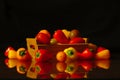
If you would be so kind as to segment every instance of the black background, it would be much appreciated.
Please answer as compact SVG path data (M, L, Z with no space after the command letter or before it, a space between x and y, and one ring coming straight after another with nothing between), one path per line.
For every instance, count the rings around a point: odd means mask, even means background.
M26 47L26 38L29 37L33 37L37 34L40 29L45 29L50 30L51 34L57 29L65 29L65 28L69 30L74 29L78 29L81 33L83 37L88 37L91 43L93 43L99 46L103 46L109 49L114 52L119 52L120 38L119 39L120 29L120 12L119 14L120 7L119 2L110 0L109 1L103 0L88 0L90 1L82 0L0 0L0 47L1 51L4 51L9 45L15 47L16 49L20 47Z

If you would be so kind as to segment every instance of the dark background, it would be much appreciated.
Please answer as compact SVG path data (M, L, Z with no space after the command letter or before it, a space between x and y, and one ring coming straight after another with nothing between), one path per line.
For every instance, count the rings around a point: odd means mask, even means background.
M37 34L40 29L45 29L50 30L51 34L57 29L65 29L65 28L69 30L74 29L78 29L83 37L88 37L91 43L93 43L99 46L103 46L109 49L113 52L119 52L120 38L119 39L120 29L120 12L119 14L120 7L119 2L118 2L114 0L113 1L109 0L110 1L102 0L88 0L90 1L82 0L0 0L0 51L4 51L9 45L14 47L17 49L20 47L26 47L26 38L29 37L33 37Z

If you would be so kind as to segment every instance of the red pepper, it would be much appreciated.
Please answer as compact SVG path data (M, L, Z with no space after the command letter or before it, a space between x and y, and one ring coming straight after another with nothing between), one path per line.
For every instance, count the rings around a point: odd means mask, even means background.
M81 61L80 65L81 63L81 65L85 70L86 71L88 72L92 70L94 66L93 62L89 60L85 60Z
M6 49L6 50L4 54L7 58L8 56L8 54L10 50L14 50L14 48L10 46Z
M53 67L53 64L50 62L37 62L35 65L35 70L38 74L39 75L46 74L50 73Z
M57 40L57 42L61 43L65 43L65 44L69 43L69 39L67 39L67 38L63 32L61 31L63 30L56 30L54 34L53 33L53 37Z
M38 49L35 53L35 60L38 62L46 61L51 60L53 56L52 55L48 50L44 49Z
M77 59L92 59L94 55L92 51L88 48L86 48L82 53L78 52L77 54L79 58Z
M50 38L47 34L43 33L38 33L35 38L36 38L37 43L42 44L49 44L50 42Z
M84 78L85 73L83 72L79 73L73 73L70 77L70 79L80 79Z
M101 46L100 46L97 48L97 52L99 52L106 49L107 48L105 48Z
M85 40L83 38L79 37L74 37L76 38L72 38L69 43L71 44L78 43L85 43Z

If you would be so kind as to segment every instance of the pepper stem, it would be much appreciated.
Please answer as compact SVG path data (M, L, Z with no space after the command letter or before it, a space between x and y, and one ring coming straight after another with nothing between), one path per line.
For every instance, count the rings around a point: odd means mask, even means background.
M72 66L68 66L67 69L69 71L73 71L73 67Z
M72 56L73 55L73 51L72 50L68 50L67 52L69 56Z
M37 58L41 55L40 54L39 52L36 52L36 56Z
M25 70L25 67L21 66L19 67L20 71L25 72L26 68Z
M23 51L20 51L19 55L22 56L26 55L25 54L25 50L21 50Z

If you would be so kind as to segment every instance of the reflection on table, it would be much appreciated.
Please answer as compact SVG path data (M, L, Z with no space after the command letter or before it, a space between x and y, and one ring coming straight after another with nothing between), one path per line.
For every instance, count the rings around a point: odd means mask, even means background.
M110 61L109 59L105 60L85 60L73 61L65 63L66 62L61 62L50 60L52 61L43 62L27 61L22 61L15 59L10 59L6 58L5 61L6 66L11 69L14 68L15 68L18 73L23 75L27 75L25 76L32 79L75 79L79 78L80 79L85 78L89 78L88 74L90 71L91 73L93 69L99 69L108 70L110 67Z

